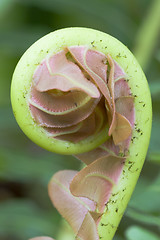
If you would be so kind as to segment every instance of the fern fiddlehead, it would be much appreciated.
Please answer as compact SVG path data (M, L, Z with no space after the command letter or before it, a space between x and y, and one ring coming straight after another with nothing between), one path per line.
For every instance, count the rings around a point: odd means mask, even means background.
M69 222L74 231L76 238L85 240L112 239L132 193L142 167L148 146L151 126L151 104L150 95L145 77L137 61L128 49L116 39L99 31L83 28L68 28L51 33L38 41L25 53L14 72L11 91L12 104L16 119L23 130L34 142L50 151L62 154L72 154L85 163L86 167L79 172L64 170L55 174L49 184L49 195L54 205L65 219ZM39 237L34 240L51 239Z

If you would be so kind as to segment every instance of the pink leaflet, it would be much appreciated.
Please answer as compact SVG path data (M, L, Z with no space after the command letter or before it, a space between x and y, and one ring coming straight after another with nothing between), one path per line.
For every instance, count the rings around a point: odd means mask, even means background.
M41 64L37 69L33 77L33 81L37 90L41 92L44 92L49 90L56 89L66 92L72 90L80 90L86 93L90 96L94 98L99 98L100 94L96 86L85 78L82 72L78 66L72 62L67 60L65 51L62 51L56 54L55 54L48 59L44 60Z
M103 73L107 71L107 66L104 62L106 61L106 56L103 54L99 52L97 52L87 48L86 46L71 46L73 47L68 47L68 49L71 54L76 61L89 75L97 85L99 88L101 92L105 97L111 109L111 104L110 93L106 83L107 82L107 78L106 74Z
M56 208L60 213L68 222L71 226L76 235L77 234L88 211L95 211L95 206L94 202L89 200L89 199L81 197L79 198L72 195L69 189L70 183L74 177L77 173L77 171L65 170L57 173L53 176L49 184L49 195L52 202Z
M109 200L110 195L113 185L117 183L123 167L125 159L117 156L109 156L105 157L105 156L95 161L80 171L73 179L70 185L70 190L71 192L74 196L85 197L97 203L98 208L100 212L103 211L105 203Z
M96 62L96 60L95 56L98 57L93 53L96 52L92 50L88 50L85 46L79 47L75 46L77 47L70 47L68 48L71 54L75 59L84 69L92 78L96 83L104 96L106 100L107 107L109 111L108 115L110 123L109 135L113 134L114 130L115 131L114 136L114 138L113 138L116 143L117 144L124 140L128 138L128 132L132 133L129 130L130 125L129 127L128 121L124 117L119 114L115 113L114 91L114 63L111 57L108 55L107 59L108 59L111 68L108 83L108 87L104 80L105 79L100 78L94 71L98 70L94 67L93 61ZM124 125L127 129L128 130L124 132L122 137L118 136L118 139L117 137L117 133L123 133L121 132L123 131L120 132L120 128L119 124L123 122L123 129ZM125 135L126 132L126 137Z
M105 143L100 146L101 149L106 151L109 155L111 155L116 156L114 155L118 156L120 152L119 146L117 146L115 145L112 137L108 139Z
M134 98L131 94L130 88L129 87L126 81L127 80L121 79L115 83L115 100L116 108L117 112L118 112L126 117L129 121L132 127L134 126L135 115L134 104Z
M108 120L110 125L109 134L112 135L108 141L96 149L84 154L78 155L79 158L89 165L78 173L75 171L61 171L54 175L49 185L49 194L52 201L55 206L61 214L70 224L74 231L77 235L77 239L86 240L98 240L97 225L104 209L105 205L109 200L113 185L117 184L126 158L115 156L121 153L120 149L127 150L129 145L134 118L134 103L130 93L129 87L125 79L125 74L118 64L108 55L107 57L110 67L108 83L106 74L107 68L105 55L96 51L89 50L84 46L76 46L67 48L76 61L71 57L66 58L67 51L62 51L47 59L41 64L34 76L34 85L32 90L30 106L33 115L38 123L46 128L48 132L58 139L76 142L100 131L106 120L106 112L98 115L97 121L96 109L101 108L105 111L104 102L105 97L108 114ZM104 97L101 98L101 94L99 90L103 93ZM84 99L90 97L85 103ZM85 86L83 86L84 80L85 77ZM37 240L42 240L38 237ZM90 90L90 83L92 89ZM79 76L76 75L77 71ZM72 193L76 196L75 198Z
M85 72L89 73L99 76L105 83L107 81L107 77L106 74L107 70L106 59L107 61L105 54L102 53L94 50L89 49L85 46L72 46L67 48L71 54L75 58L76 62L80 62L81 65L83 65L85 71L86 69L89 70Z
M84 153L76 155L74 156L78 159L82 161L87 165L91 164L93 162L98 159L103 157L107 157L109 155L113 155L113 156L117 155L117 157L120 151L119 147L114 144L112 137L108 139L105 143L101 145L97 148L91 151Z
M109 113L108 112L110 124L109 135L113 134L114 131L114 136L113 138L116 144L118 144L128 138L128 134L131 134L131 127L128 122L126 118L119 114L115 112L114 93L114 63L111 57L108 55L107 59L108 59L111 68L108 83L108 88L103 78L102 80L90 67L92 68L93 61L91 61L91 65L89 61L90 59L94 60L94 54L91 53L95 52L91 50L87 50L87 48L83 46L84 47L79 47L75 46L77 47L70 47L68 48L70 52L75 59L84 69L93 79L96 83L104 96L106 99L106 103L108 107ZM127 130L123 132L124 131L120 131L120 127L119 124L123 124L122 128L126 128ZM123 134L122 138L119 135L117 139L117 137L117 133ZM94 61L96 62L96 58Z
M116 112L115 116L116 120L116 127L113 132L112 134L114 143L116 144L114 145L117 145L122 142L126 140L130 136L132 132L132 128L130 122L126 119L128 118L126 118L120 114Z
M123 77L123 79L126 78L126 75L122 68L118 65L116 61L114 61L114 69L115 67L114 75L114 79L115 83L118 79L122 79Z
M71 127L56 128L46 128L46 130L50 133L52 137L56 137L68 134L71 134L76 132L79 131L79 130L82 126L83 122L81 122L75 125L69 126Z
M36 121L40 126L49 127L54 127L58 128L67 127L74 125L75 125L80 122L87 118L94 110L99 101L99 99L95 99L91 98L88 102L81 107L79 108L74 109L74 111L71 111L66 114L57 114L53 115L45 112L30 104L30 108L33 116Z
M131 96L130 89L126 81L127 80L121 79L116 82L115 83L115 87L114 91L115 97L116 112L117 124L117 128L114 132L113 134L113 138L115 142L115 144L120 144L125 149L128 145L129 147L129 141L134 123L134 117L135 113L134 108L134 98ZM126 141L123 143L121 142ZM126 117L127 121L125 119Z
M134 122L134 98L131 96L124 96L117 98L117 99L115 103L116 107L116 111L122 115L126 118L127 118L133 128Z
M104 109L99 106L100 107L96 107L94 112L87 118L83 121L82 120L81 125L78 129L77 127L77 131L74 131L75 128L76 130L76 125L72 132L67 134L67 127L65 130L63 135L63 128L61 132L61 129L59 130L61 134L57 137L56 138L73 142L77 142L87 138L88 137L92 136L98 132L106 125L107 117L105 112ZM53 130L49 130L50 132Z
M79 240L99 240L98 232L97 230L96 223L93 218L90 212L88 212L85 217L83 222L78 232L76 239Z
M108 152L107 152L99 147L91 151L84 153L76 155L75 156L76 158L82 161L87 165L91 164L93 162L99 158L105 156L109 155L108 154Z
M69 74L67 77L70 76L72 77L66 80L69 84L76 79L72 79L73 75L76 76L74 70L80 71L88 85L89 84L95 86L92 82L87 80L84 76L84 70L89 75L98 86L104 95L106 99L106 103L108 112L108 118L110 126L109 131L109 135L114 135L113 140L118 144L124 140L128 138L128 135L124 136L125 133L129 134L129 126L128 122L124 116L120 114L121 110L116 113L115 105L115 101L114 94L116 98L120 93L123 94L124 90L121 90L124 88L127 94L129 94L129 91L127 83L121 79L114 84L115 78L120 78L125 76L123 71L115 61L114 62L108 54L107 58L110 66L110 71L107 88L107 78L106 74L107 66L105 62L107 57L103 54L93 50L87 49L87 46L74 46L68 48L70 54L74 57L76 62L84 69L83 74L80 69L76 64L72 62L72 57L69 62L66 56L67 49L62 51L43 61L39 68L39 75L35 75L35 87L47 87L41 91L49 89L47 84L56 84L55 79L49 80L49 82L43 77L47 70L50 77L58 76L59 78L58 85L59 83L66 87L63 81L61 82L62 75ZM45 127L64 128L72 126L85 119L90 115L95 108L85 104L84 108L79 107L82 105L77 100L75 104L67 105L67 100L65 106L61 105L61 108L55 107L56 104L51 104L54 95L54 99L67 99L64 94L60 95L58 92L58 97L51 93L46 98L47 92L39 92L33 89L33 95L30 103L33 110L33 116L38 113L37 119L40 125ZM117 133L122 133L121 128L125 128L126 125L127 131L124 132L122 137L118 136L116 140ZM116 86L119 86L119 83L121 83L121 88L118 95ZM68 95L68 100L70 103L70 96L73 97L70 91L65 94ZM48 120L45 112L52 115L57 115L52 118L48 114ZM120 103L119 99L117 102L117 107ZM123 122L123 127L118 125ZM82 94L88 93L89 87L87 92L82 92ZM57 116L62 113L63 117ZM78 89L84 90L82 86ZM36 112L34 106L38 108ZM77 97L81 96L80 92ZM79 80L75 84L79 84ZM88 109L92 111L88 113ZM99 99L96 99L98 104ZM62 90L61 87L57 89ZM80 82L82 85L85 83ZM39 108L42 112L38 111ZM99 94L100 94L97 88L96 88ZM91 102L88 100L88 104ZM71 122L68 122L70 118ZM133 117L132 120L133 123Z
M41 237L36 237L28 240L55 240L52 238L44 236L39 236Z
M112 100L112 104L113 110L107 113L110 121L112 115L112 120L110 125L109 134L113 136L114 143L117 145L124 141L125 140L131 135L132 131L132 127L129 121L127 120L126 116L126 114L129 119L129 112L124 110L121 111L119 107L117 113L117 109L115 106L115 95L117 88L115 90L114 84L115 86L114 79L114 74L115 70L114 67L114 63L109 54L107 57L109 64L111 68L108 82L108 86L110 91ZM120 80L116 82L120 82L122 83L120 84L126 85L126 82L122 82L122 80ZM127 89L125 85L125 89L123 95L125 92L126 89L128 93L128 87ZM125 104L125 105L127 108L129 104ZM119 83L117 85L118 87ZM124 112L124 116L123 114Z
M115 82L114 90L115 100L120 97L125 96L131 96L131 94L130 89L125 79L121 79Z
M88 136L89 138L89 136L94 134L96 129L95 120L95 113L93 112L90 116L83 121L80 128L75 132L70 134L62 135L55 138L59 139L73 142L75 143L87 138Z
M108 53L107 58L110 66L110 70L108 82L108 87L110 92L111 98L112 108L109 108L109 106L108 106L109 110L108 113L108 117L110 126L108 134L109 134L109 136L111 135L116 127L115 110L114 92L114 64L113 60ZM108 103L107 101L106 104L107 106L108 104Z
M63 113L73 111L82 106L91 100L91 98L85 93L81 91L72 91L64 93L62 92L61 94L55 93L52 92L54 91L41 92L37 91L33 86L32 88L30 102L33 104L37 105L40 108L47 112L51 113ZM92 100L92 101L96 101L97 99Z
M96 211L89 211L89 212L96 224L97 226L99 222L101 217L102 217L103 213L100 213Z
M108 81L108 88L110 92L112 104L113 111L114 109L114 84L115 86L114 79L115 71L114 62L110 55L108 53L107 58L108 62L110 66L110 71Z

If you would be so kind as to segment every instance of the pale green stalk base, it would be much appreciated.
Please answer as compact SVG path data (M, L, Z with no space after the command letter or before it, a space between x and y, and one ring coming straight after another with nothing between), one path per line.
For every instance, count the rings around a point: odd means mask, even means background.
M27 98L33 73L47 53L53 54L61 50L66 46L79 45L87 45L89 48L97 50L107 55L109 53L113 59L115 59L127 74L128 83L135 98L135 128L133 129L132 140L129 150L129 155L119 181L118 185L114 187L109 203L107 205L99 225L98 230L101 240L111 240L113 237L133 191L141 170L147 151L150 137L152 116L150 92L148 86L145 76L139 64L128 48L116 39L107 34L95 30L84 28L69 28L67 29L59 30L46 36L34 44L23 57L23 61L20 62L14 74L12 86L12 96L13 108L18 122L28 136L39 145L49 150L62 153L74 154L75 152L74 146L69 146L67 142L68 149L63 143L48 139L43 130L35 124L29 112L28 106L25 99L23 101L23 95ZM106 133L105 131L99 138L95 139L95 146L104 141L104 136ZM78 145L77 151L80 147Z

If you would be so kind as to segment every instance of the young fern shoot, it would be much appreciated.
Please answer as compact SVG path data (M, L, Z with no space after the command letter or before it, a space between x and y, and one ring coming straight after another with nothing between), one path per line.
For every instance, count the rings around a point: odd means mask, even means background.
M87 165L79 172L68 170L60 171L53 176L49 184L49 195L52 203L72 227L76 239L87 240L111 240L113 237L133 191L143 165L149 143L152 115L150 93L146 79L138 63L130 51L120 42L107 34L92 29L82 28L68 28L53 32L44 37L31 46L20 60L13 75L11 94L13 110L18 123L28 137L43 148L57 153L74 155ZM50 237L38 237L33 240L50 240Z

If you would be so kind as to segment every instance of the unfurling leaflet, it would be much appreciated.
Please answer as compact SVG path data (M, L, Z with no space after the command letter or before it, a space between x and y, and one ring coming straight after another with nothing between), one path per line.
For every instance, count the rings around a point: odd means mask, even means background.
M70 46L55 54L49 55L43 60L34 73L30 92L29 105L32 116L35 122L45 130L49 137L65 141L69 141L75 143L88 139L103 130L108 137L106 141L95 149L84 153L78 154L75 156L87 165L79 172L67 170L61 171L55 174L52 178L49 184L49 195L54 205L60 213L68 222L71 226L76 236L76 239L89 240L98 240L99 238L97 227L103 215L106 205L110 198L113 188L118 182L127 157L133 128L135 119L134 100L127 81L127 75L115 60L112 59L111 55L106 55L98 51L91 49L86 46ZM47 237L40 237L33 240L51 240Z

